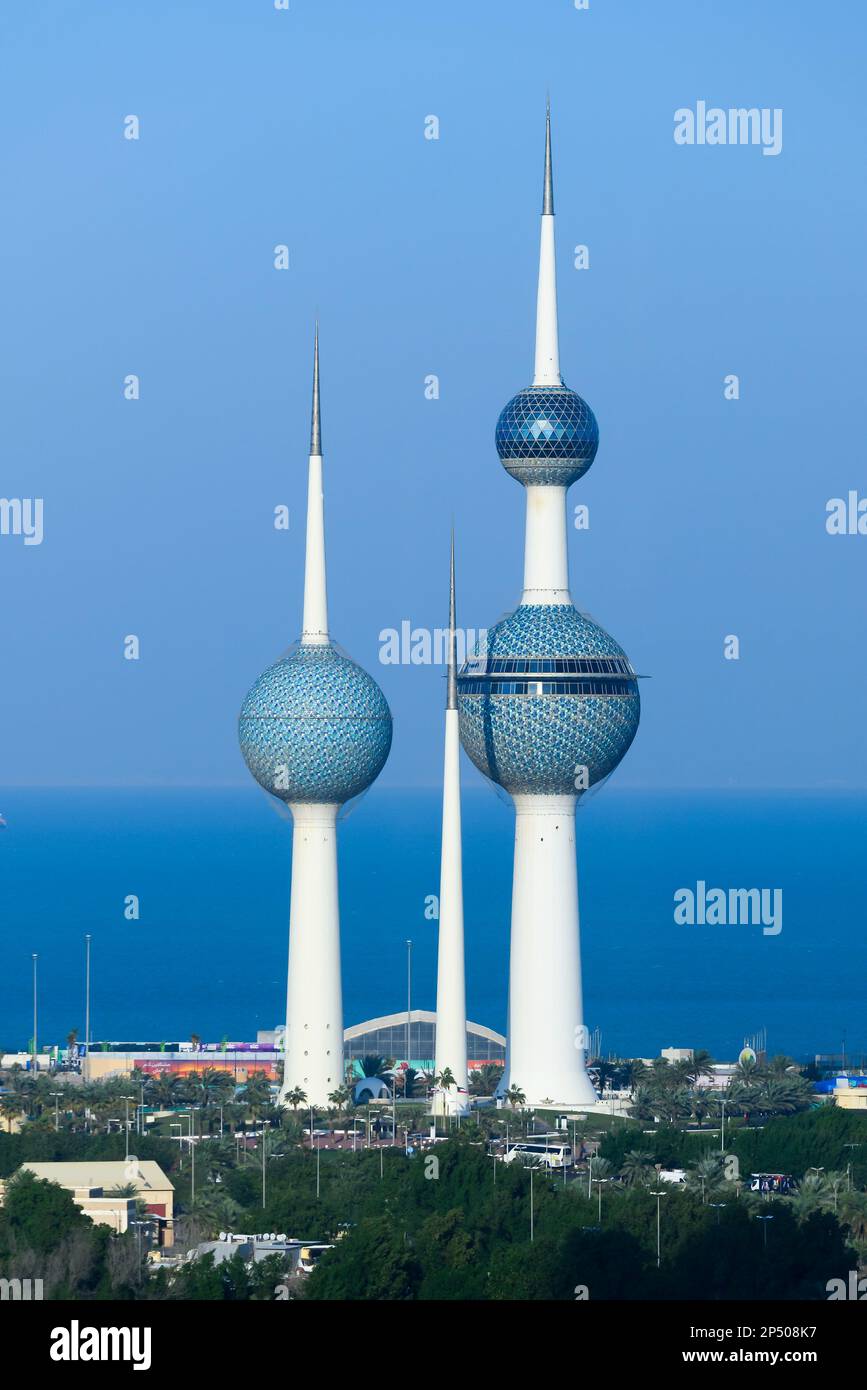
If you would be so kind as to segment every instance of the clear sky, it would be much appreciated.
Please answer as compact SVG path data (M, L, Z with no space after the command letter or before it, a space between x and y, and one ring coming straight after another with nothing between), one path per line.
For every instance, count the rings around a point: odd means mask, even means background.
M867 493L863 438L864 144L862 9L785 0L667 3L548 0L478 4L291 0L287 13L266 0L5 1L0 15L3 304L0 496L45 499L43 544L0 535L0 784L246 783L235 720L248 685L299 634L313 315L321 317L327 539L333 635L380 680L396 719L384 784L433 785L441 775L442 671L379 664L381 629L446 621L449 524L457 525L459 622L484 628L517 603L521 585L524 494L498 464L492 434L500 407L530 380L545 96L553 103L562 373L593 407L601 427L598 460L569 497L590 507L590 530L570 532L573 597L623 644L645 681L641 730L617 776L622 786L867 786L863 731L867 536L828 536L827 499ZM703 100L708 106L782 108L783 150L675 144L674 112ZM140 376L140 400L124 400L124 377ZM124 660L126 635L140 638L141 660ZM573 269L575 245L589 246L590 269ZM740 660L723 659L726 635L740 638ZM740 400L724 399L724 377L739 376ZM290 507L289 532L272 526L278 504ZM276 245L288 245L290 269L273 269ZM126 116L139 116L140 139L124 139ZM439 376L440 399L424 399L427 375ZM427 116L439 117L439 140L424 139Z

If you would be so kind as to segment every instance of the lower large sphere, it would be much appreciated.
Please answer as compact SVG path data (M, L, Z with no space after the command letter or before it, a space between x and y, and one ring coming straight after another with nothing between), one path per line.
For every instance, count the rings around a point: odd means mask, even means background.
M513 794L573 795L597 783L613 771L627 751L637 731L640 709L637 679L624 651L602 628L570 605L523 605L488 632L485 654L466 661L458 680L461 739L467 754L484 775Z
M267 790L286 802L343 803L365 790L379 774L387 758L392 740L392 719L387 702L376 682L358 665L332 645L301 645L266 670L256 681L244 701L239 720L239 737L242 753L253 776Z

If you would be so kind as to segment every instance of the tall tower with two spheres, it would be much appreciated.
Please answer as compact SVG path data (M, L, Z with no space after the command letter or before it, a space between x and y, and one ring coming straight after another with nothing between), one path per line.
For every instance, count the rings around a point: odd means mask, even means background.
M506 404L496 425L496 447L503 466L526 490L526 518L523 595L516 611L489 630L486 651L467 661L458 678L461 739L475 766L512 796L515 818L507 1058L501 1089L520 1088L530 1104L587 1105L597 1099L586 1069L588 1039L583 1012L575 828L577 800L616 768L636 735L640 709L637 676L619 644L573 604L568 580L566 490L590 468L598 448L598 426L591 408L562 381L559 364L550 111L547 117L533 382Z

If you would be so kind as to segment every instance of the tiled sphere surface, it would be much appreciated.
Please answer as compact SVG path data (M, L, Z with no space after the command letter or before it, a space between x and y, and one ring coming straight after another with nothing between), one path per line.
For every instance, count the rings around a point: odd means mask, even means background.
M471 658L462 669L458 682L461 739L466 752L482 773L511 793L566 795L581 791L575 780L586 767L586 784L592 786L613 771L627 751L637 731L641 707L636 678L621 647L601 627L570 605L523 605L489 631L485 659L496 676L478 680L478 665ZM577 680L563 671L592 661L595 667L625 670L630 674L615 679L598 675L584 679L583 684L598 688L599 694L556 693ZM548 663L538 672L551 694L501 693L510 683L535 689L535 683L523 677L538 661ZM558 660L560 674L550 674L554 659ZM515 677L509 677L510 659L515 662ZM613 687L624 693L604 693Z
M239 720L239 737L242 753L253 776L266 789L284 801L343 803L361 792L375 780L387 759L393 735L390 709L377 683L355 662L330 645L299 645L260 675L245 698Z
M569 486L589 469L596 455L599 439L598 425L592 410L576 392L563 387L531 387L520 391L503 409L497 423L495 437L498 454L506 470L521 483Z

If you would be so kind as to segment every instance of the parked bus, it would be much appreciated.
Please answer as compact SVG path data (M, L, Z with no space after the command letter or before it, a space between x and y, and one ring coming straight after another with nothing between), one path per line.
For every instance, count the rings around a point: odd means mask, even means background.
M572 1166L573 1158L571 1145L564 1144L559 1135L548 1139L544 1138L510 1143L502 1161L506 1163L518 1162L527 1167L562 1168Z

